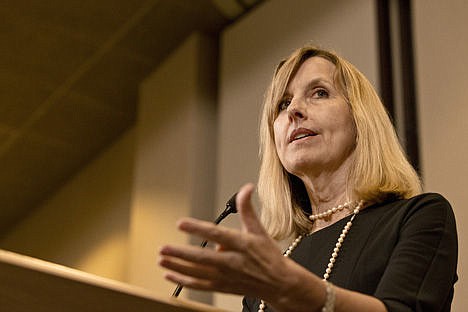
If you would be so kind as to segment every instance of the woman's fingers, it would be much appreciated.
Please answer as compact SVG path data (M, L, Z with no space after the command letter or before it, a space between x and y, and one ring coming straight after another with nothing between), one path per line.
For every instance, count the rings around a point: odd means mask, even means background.
M178 228L185 232L196 235L205 239L219 244L226 248L240 249L244 245L238 231L215 225L213 223L190 218L183 218L178 223ZM236 204L240 216L243 229L248 233L259 234L263 236L267 236L265 231L256 214L251 202L251 198L254 188L254 184L245 184L239 191L236 198Z
M209 266L222 266L226 261L227 254L223 253L217 252L215 250L207 249L203 249L199 247L191 246L176 247L174 246L163 246L160 251L160 255L164 257L165 256L176 258L186 261L198 264Z
M178 258L167 256L161 256L159 261L159 265L163 267L172 271L178 272L178 273L196 278L213 279L219 276L219 271L213 266L205 265L191 262L183 261Z
M180 248L167 246L161 249L160 255L159 265L171 271L165 273L164 277L169 280L176 283L193 288L204 290L213 290L239 293L243 290L238 286L242 285L243 278L242 277L242 266L236 259L232 252L217 252L210 250L203 250L212 256L205 255L200 257L197 253L191 250L187 250L183 247Z
M187 275L183 275L175 272L170 271L172 272L166 272L164 275L165 278L170 281L177 284L189 287L190 288L202 290L212 290L215 288L210 280L206 280L192 277Z
M191 218L183 218L178 223L178 228L183 231L190 234L196 235L211 242L213 242L221 245L225 248L238 250L242 245L238 235L240 235L239 231L216 225L210 222L203 221Z
M239 212L242 224L244 230L251 233L263 235L267 235L266 232L256 214L251 201L251 197L255 187L253 184L250 183L245 185L240 189L236 198L236 203L238 211Z
M235 250L239 251L248 248L256 247L260 248L262 246L252 246L269 239L268 235L262 225L256 214L251 202L251 198L254 188L254 184L246 184L240 189L236 198L236 203L238 211L240 215L243 231L231 229L208 222L191 218L187 218L181 219L178 223L178 228L187 233L198 236L219 245L218 250Z

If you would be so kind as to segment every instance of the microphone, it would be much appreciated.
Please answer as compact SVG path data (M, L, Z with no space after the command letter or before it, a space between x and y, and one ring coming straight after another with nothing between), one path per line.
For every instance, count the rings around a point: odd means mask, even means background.
M217 225L218 224L230 214L233 213L237 213L236 200L237 193L233 194L230 199L226 202L226 206L223 212L212 222ZM178 297L183 287L181 284L178 284L172 295L172 297ZM200 246L201 248L205 248L208 242L207 240L206 240L202 242Z
M226 203L226 207L225 209L218 217L214 222L216 224L218 224L231 213L237 213L236 200L237 193L231 196L231 197Z

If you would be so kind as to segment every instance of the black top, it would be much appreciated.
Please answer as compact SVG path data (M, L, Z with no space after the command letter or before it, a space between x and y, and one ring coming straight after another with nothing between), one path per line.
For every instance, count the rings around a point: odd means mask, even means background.
M330 275L329 281L340 287L371 295L381 300L386 306L389 312L394 311L450 311L451 302L453 297L453 286L457 279L456 271L457 261L457 238L455 220L450 204L439 194L430 193L417 196L407 200L396 200L369 206L357 215L350 230L345 239ZM351 217L347 217L323 229L303 238L299 245L293 251L291 258L318 276L323 277L333 249L343 228ZM245 297L243 303L243 311L258 311L259 300Z

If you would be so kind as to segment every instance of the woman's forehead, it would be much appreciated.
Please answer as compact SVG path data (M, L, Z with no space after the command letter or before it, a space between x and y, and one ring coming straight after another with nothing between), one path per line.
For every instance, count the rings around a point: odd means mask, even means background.
M325 83L334 86L334 77L336 68L334 64L324 58L315 56L307 59L300 66L295 74L291 78L289 82L286 87L286 92L290 92L295 89L299 88L303 88L312 85L320 83Z

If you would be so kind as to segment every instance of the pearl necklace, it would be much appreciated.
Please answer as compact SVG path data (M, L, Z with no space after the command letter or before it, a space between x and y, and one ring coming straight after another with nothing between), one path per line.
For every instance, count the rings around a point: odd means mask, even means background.
M333 250L332 254L324 274L323 275L323 281L327 281L329 278L339 253L341 247L349 231L356 216L359 212L363 205L363 201L361 199L358 203L354 209L351 219L347 222L342 231ZM286 250L283 255L285 257L289 257L293 251L305 236L311 235L312 233L307 234L302 234L297 237L289 246ZM341 210L346 207L348 207L354 202L348 202L328 210L324 213L328 213L327 217L328 216L339 210ZM258 312L263 312L266 307L266 304L264 300L261 300L258 308ZM325 216L317 217L323 214L316 215L311 215L309 218L312 220L320 219L321 218L325 218ZM328 311L325 305L321 311ZM314 217L314 219L311 218Z
M309 218L312 221L316 221L314 220L326 218L330 216L336 212L343 210L343 209L348 207L354 202L350 201L343 204L341 204L337 206L327 210L327 211L317 214L310 215Z

